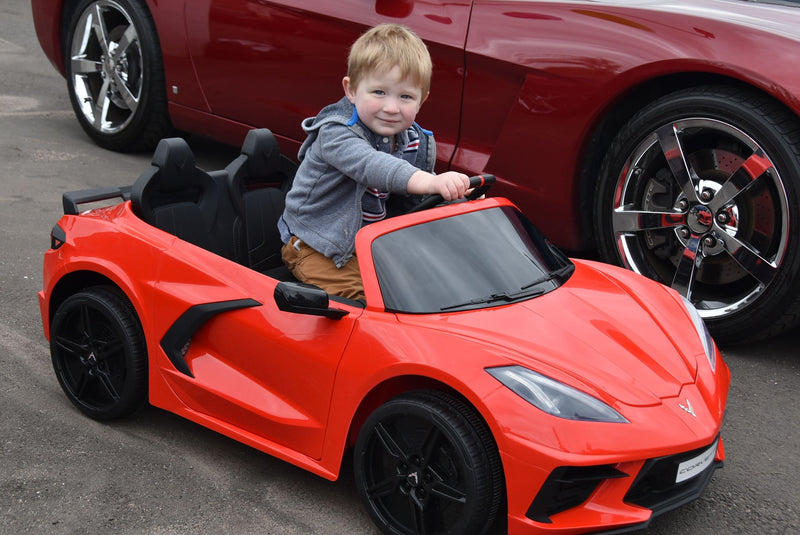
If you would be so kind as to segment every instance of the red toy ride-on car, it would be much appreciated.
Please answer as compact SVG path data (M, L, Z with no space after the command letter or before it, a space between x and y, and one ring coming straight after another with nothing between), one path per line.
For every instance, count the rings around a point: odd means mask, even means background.
M269 130L254 130L247 136L242 155L223 170L208 173L197 168L188 145L180 139L161 140L150 167L132 187L65 193L63 216L53 228L51 246L44 256L44 289L39 294L44 331L50 342L55 373L70 402L91 418L103 420L127 416L149 402L331 480L338 478L344 456L353 454L356 486L371 516L385 533L482 533L498 525L513 533L574 533L645 528L654 516L699 497L725 456L720 434L731 375L695 308L676 291L622 268L564 257L507 198L487 198L418 210L363 227L356 239L366 298L364 302L339 298L294 280L280 262L276 222L293 168L278 152ZM112 198L120 202L80 212L79 206Z

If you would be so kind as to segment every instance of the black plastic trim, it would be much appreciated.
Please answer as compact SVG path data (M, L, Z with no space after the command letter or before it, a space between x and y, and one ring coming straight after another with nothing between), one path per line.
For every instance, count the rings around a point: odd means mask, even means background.
M50 236L51 240L51 244L50 245L51 249L57 249L64 245L67 239L66 232L57 224L52 227Z
M78 205L87 203L103 201L109 199L120 198L124 201L130 200L131 186L124 186L120 187L111 187L90 189L67 192L62 195L62 202L64 214L69 215L79 215Z
M629 477L629 475L617 469L612 465L596 465L587 467L569 466L563 466L555 469L550 475L542 486L526 513L527 517L539 523L552 523L550 516L583 504L604 480Z
M696 486L696 492L683 495L680 499L673 499L667 504L663 504L658 507L652 509L652 514L647 521L620 528L598 532L599 535L620 535L640 531L649 528L653 520L659 516L689 503L700 497L711 480L714 473L724 465L721 461L716 461L711 468L707 470L707 473L697 476L700 485Z
M673 468L680 462L687 460L704 451L707 447L675 455L651 459L647 461L640 471L624 499L626 503L652 510L652 516L645 522L606 531L598 532L604 535L616 535L638 531L647 528L656 517L685 505L699 498L704 492L716 471L723 467L723 461L716 461L702 473L684 483L659 489L651 488L645 491L638 490L638 486L645 480L653 477L652 472L663 472L674 478L675 472Z
M258 306L263 304L253 299L243 299L200 304L192 306L177 319L164 335L160 344L170 360L177 370L189 376L194 377L184 357L193 336L206 322L216 315L224 312Z

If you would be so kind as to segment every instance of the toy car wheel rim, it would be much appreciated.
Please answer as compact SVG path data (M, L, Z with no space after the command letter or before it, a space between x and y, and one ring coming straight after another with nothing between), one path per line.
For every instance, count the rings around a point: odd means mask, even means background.
M486 427L469 407L457 399L435 393L403 396L381 406L365 423L356 446L356 482L360 494L374 520L385 532L398 534L437 533L481 533L491 524L497 512L502 492L502 470L496 448Z
M613 201L612 225L618 252L626 267L671 286L694 303L704 318L715 318L735 313L752 303L773 280L779 269L787 248L789 209L781 177L764 149L743 131L728 123L710 118L687 118L668 123L654 131L634 149L617 180Z
M139 37L130 15L117 2L102 0L90 4L83 12L74 30L69 60L74 98L87 123L98 132L104 134L118 133L130 123L139 105L143 83L144 64L139 42Z
M458 481L458 472L463 469L462 461L449 443L443 442L438 429L429 429L425 442L430 450L442 447L434 460L421 451L416 451L403 445L401 440L388 423L377 426L375 430L376 437L370 451L368 463L372 466L367 489L368 497L386 517L407 528L410 533L425 532L424 528L433 514L438 514L456 522L465 504L467 491ZM394 423L402 427L413 426L416 422L413 416Z
M76 294L64 301L53 318L51 332L51 353L53 366L60 384L70 400L83 412L90 417L101 420L116 418L135 412L145 403L147 396L147 370L146 353L140 325L130 306L115 293L107 290L94 289Z

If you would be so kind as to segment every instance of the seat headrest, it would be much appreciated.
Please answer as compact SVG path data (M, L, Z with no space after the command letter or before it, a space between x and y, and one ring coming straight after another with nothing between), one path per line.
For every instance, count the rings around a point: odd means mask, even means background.
M241 153L247 156L247 160L246 165L248 169L248 175L255 176L261 173L265 170L279 169L281 154L279 145L271 130L264 128L249 130L243 143Z
M195 184L197 180L196 175L195 159L191 149L186 141L181 138L166 138L159 141L152 159L152 164L160 170L161 177L169 178L165 180L160 180L159 189L164 190L177 190Z

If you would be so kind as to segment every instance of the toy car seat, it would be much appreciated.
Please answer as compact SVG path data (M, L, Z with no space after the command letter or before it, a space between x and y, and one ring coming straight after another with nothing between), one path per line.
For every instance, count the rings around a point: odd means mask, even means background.
M296 164L281 154L277 141L269 129L262 128L249 131L243 143L241 154L226 167L229 184L229 189L234 196L240 196L232 202L240 211L237 218L243 223L246 240L246 265L256 270L278 278L285 279L279 272L284 268L281 258L280 251L282 244L278 230L277 223L284 209L285 195L291 185L297 168Z
M178 138L167 138L160 141L153 155L151 167L142 174L132 187L131 198L133 211L145 221L158 228L175 235L184 240L234 261L243 262L245 258L245 245L244 234L237 224L238 210L229 191L225 172L217 172L214 177L196 166L194 155L185 140Z

